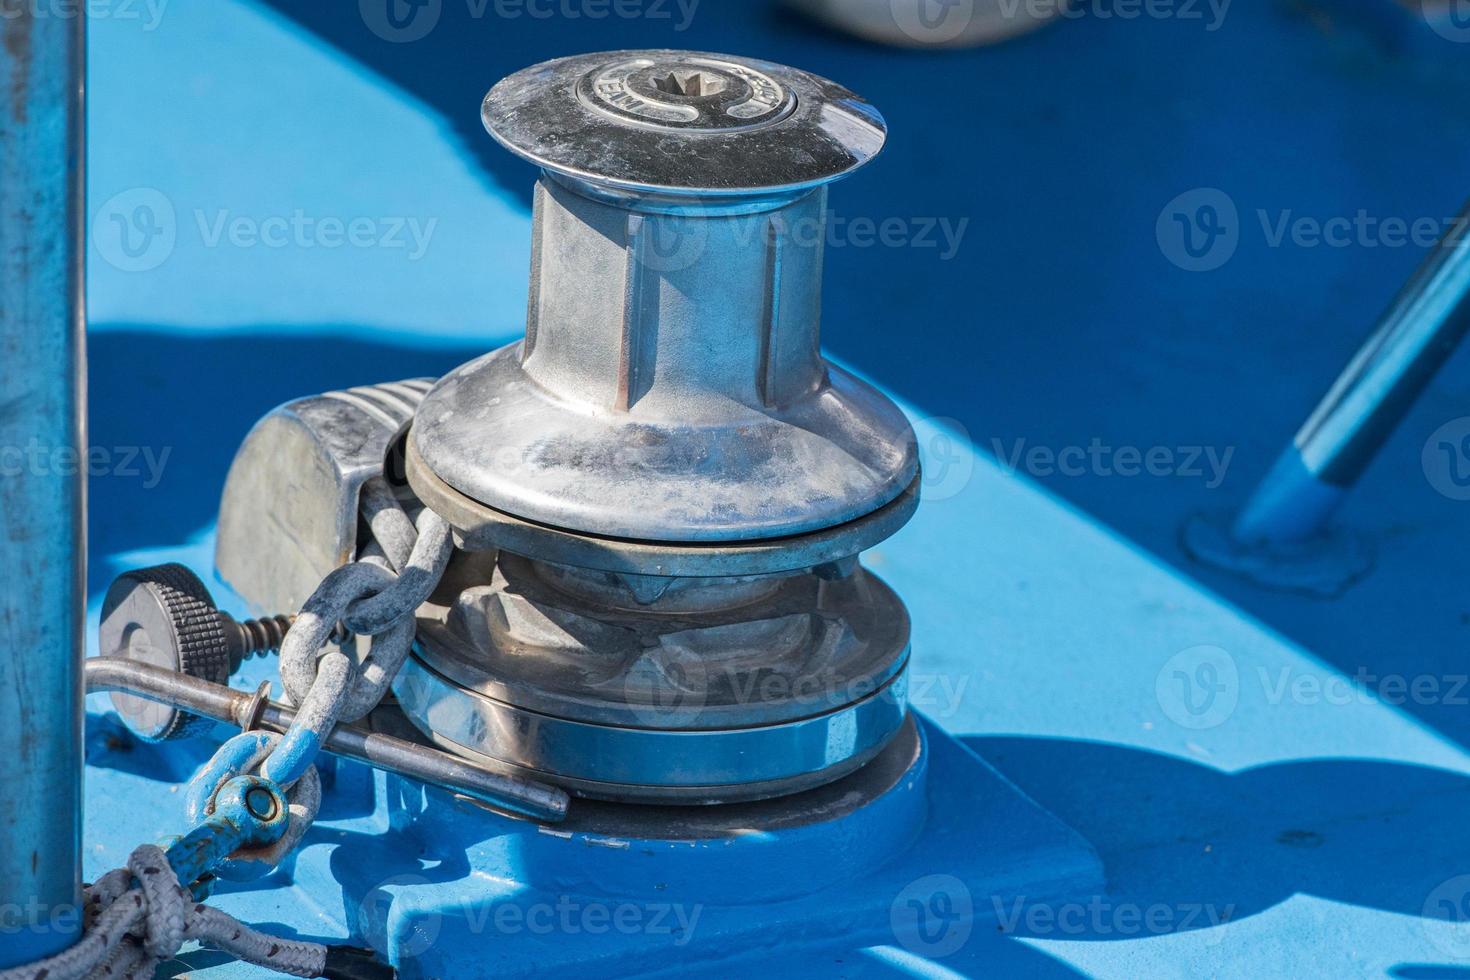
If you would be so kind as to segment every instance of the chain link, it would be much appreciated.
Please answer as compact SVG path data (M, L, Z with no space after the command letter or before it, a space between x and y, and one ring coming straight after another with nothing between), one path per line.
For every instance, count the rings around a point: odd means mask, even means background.
M357 721L379 704L409 653L415 636L415 613L437 587L453 551L450 527L427 507L412 521L383 479L377 478L364 485L360 508L372 535L356 561L332 571L308 600L287 633L280 654L282 685L299 710L286 733L246 732L227 740L187 786L186 805L190 820L199 826L210 818L222 787L257 770L286 793L286 831L270 845L237 848L211 870L217 876L234 880L254 880L274 870L300 842L320 809L321 785L314 761L328 732L340 721ZM222 912L194 902L160 849L146 844L134 851L127 867L110 873L88 888L89 906L84 939L48 960L0 972L0 980L75 980L105 973L108 977L146 978L187 939L204 940L248 962L306 978L323 973L329 952L321 944L283 940L257 933ZM359 660L359 643L350 636L340 648L341 627L370 640L367 653Z
M416 630L415 613L437 587L454 549L448 522L426 507L421 510L416 521L410 518L384 479L375 477L363 487L360 508L371 534L360 559L328 573L294 620L280 648L280 677L287 696L297 707L296 717L284 734L254 755L242 773L258 767L261 775L286 788L315 775L313 764L327 735L338 722L355 722L370 713L381 701L411 650ZM364 656L358 638L339 646L334 640L340 627L371 640ZM259 860L251 860L239 869L232 865L221 869L221 875L257 872Z

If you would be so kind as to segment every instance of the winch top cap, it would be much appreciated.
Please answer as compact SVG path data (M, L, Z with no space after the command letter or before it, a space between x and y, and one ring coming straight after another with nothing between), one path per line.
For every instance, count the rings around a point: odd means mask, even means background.
M887 134L883 118L872 105L838 84L797 69L760 60L720 54L666 50L633 50L580 55L553 60L519 71L493 86L482 104L482 118L489 133L511 151L548 171L610 190L700 196L751 196L796 191L830 182L856 170L880 153Z

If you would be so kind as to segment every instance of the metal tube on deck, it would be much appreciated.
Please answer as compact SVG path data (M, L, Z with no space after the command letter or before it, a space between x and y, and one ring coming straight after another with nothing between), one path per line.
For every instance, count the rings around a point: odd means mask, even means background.
M77 941L81 924L82 657L85 596L85 376L83 270L85 18L77 11L68 16L20 4L0 19L0 455L0 625L0 968L56 953Z
M1371 336L1295 436L1246 505L1234 526L1233 536L1242 543L1292 543L1318 535L1350 489L1441 366L1456 349L1470 325L1470 208L1469 204L1400 293Z
M348 724L337 724L326 736L322 745L324 751L451 790L507 812L543 821L558 822L567 817L569 794L553 786L507 776L433 748ZM284 734L295 718L295 708L266 700L267 684L254 696L210 681L122 657L103 656L87 660L84 673L87 692L117 691L187 710L194 714L247 730L257 729Z

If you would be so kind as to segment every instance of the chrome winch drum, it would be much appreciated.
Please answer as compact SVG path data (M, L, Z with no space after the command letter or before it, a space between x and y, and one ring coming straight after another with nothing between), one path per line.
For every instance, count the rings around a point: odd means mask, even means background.
M905 716L910 624L903 603L857 557L901 528L917 507L919 467L914 433L900 409L870 385L822 359L818 341L827 184L865 164L883 147L886 126L873 108L843 87L795 69L730 55L628 50L561 59L521 71L496 85L483 102L484 125L506 148L543 168L535 192L530 300L525 338L450 372L423 395L405 434L381 425L372 446L392 445L409 493L452 523L459 551L437 593L420 612L417 646L393 687L403 711L423 734L446 749L592 797L639 802L715 803L783 795L839 778L873 757L901 730ZM342 411L296 404L280 422L306 457L331 452L310 419ZM233 523L222 516L220 568L250 595L228 556L256 520L241 502ZM353 514L360 470L340 465L347 499L331 513ZM352 532L341 521L313 554L343 551Z

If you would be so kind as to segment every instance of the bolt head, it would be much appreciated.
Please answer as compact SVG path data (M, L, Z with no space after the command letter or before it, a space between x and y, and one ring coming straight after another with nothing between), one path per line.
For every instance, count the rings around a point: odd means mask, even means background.
M275 794L262 785L249 789L245 795L245 804L251 815L260 820L265 821L273 820L280 810Z

